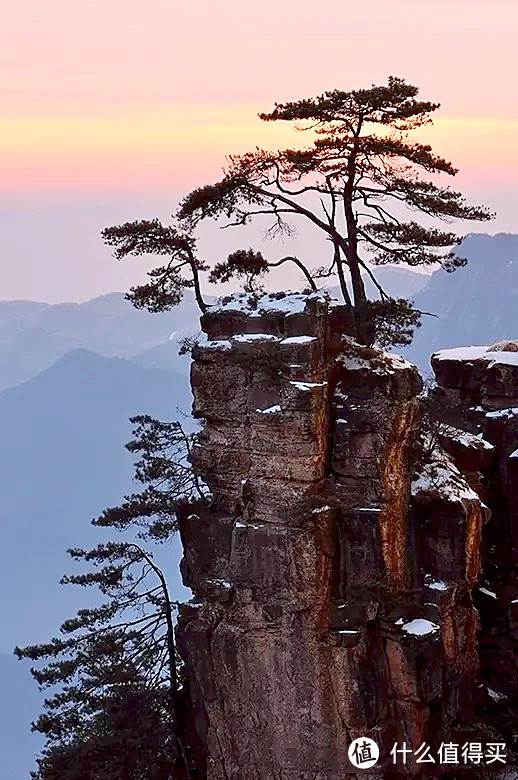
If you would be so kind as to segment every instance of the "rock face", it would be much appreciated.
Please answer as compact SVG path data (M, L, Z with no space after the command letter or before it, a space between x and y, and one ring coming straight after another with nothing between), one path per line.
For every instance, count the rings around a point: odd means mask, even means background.
M349 311L316 294L265 300L253 311L237 298L201 319L210 341L194 350L191 376L195 414L204 425L191 461L213 494L210 506L192 506L180 519L184 555L182 573L195 598L182 608L177 635L184 663L191 732L185 738L195 766L194 776L210 780L340 780L362 776L347 757L353 739L370 736L380 746L380 758L369 777L454 777L446 766L416 763L415 755L395 763L390 754L395 742L416 751L424 742L438 749L441 742L505 742L497 726L485 716L491 702L482 677L492 685L497 696L508 695L516 681L503 685L500 675L515 675L513 634L514 553L507 551L504 590L509 608L485 593L497 587L492 581L480 591L491 567L483 558L486 541L497 535L503 521L498 495L506 506L506 534L498 549L518 541L518 503L511 498L518 475L518 457L502 466L503 453L518 445L518 416L488 416L484 440L476 436L475 421L465 425L460 388L479 382L478 404L486 403L490 386L500 398L513 397L504 380L481 380L491 368L468 378L464 365L446 370L442 357L435 360L446 401L438 404L446 420L422 407L420 374L403 359L357 345L348 335ZM486 776L471 765L469 776Z
M484 533L485 546L483 587L477 592L476 601L482 623L479 651L485 678L502 700L518 695L518 423L518 343L511 341L487 347L472 347L465 350L445 350L433 356L432 362L441 385L435 391L436 400L449 420L456 416L457 424L476 433L478 442L485 441L493 447L490 459L478 460L474 453L471 457L471 468L479 473L485 486L486 500L492 511Z

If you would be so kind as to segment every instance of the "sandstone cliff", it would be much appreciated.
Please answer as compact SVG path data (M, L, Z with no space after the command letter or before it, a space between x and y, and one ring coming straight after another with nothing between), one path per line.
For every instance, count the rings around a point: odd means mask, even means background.
M204 423L192 461L212 491L211 507L191 506L181 519L183 581L193 590L194 599L182 608L177 634L185 669L185 687L190 730L184 737L194 761L193 775L208 780L340 780L362 776L348 758L348 746L357 737L370 737L380 746L380 760L366 773L373 778L486 776L478 766L449 767L416 763L415 755L395 764L390 752L396 742L416 750L424 743L507 742L507 756L511 756L512 729L505 734L506 707L517 690L516 655L518 649L517 504L518 458L508 457L518 446L518 411L509 408L518 401L518 364L497 370L490 358L475 366L470 357L439 355L434 358L439 388L425 401L418 371L403 359L357 345L347 334L350 328L348 311L320 294L309 296L265 297L251 310L245 296L237 297L201 318L208 342L194 349L191 378L195 413Z

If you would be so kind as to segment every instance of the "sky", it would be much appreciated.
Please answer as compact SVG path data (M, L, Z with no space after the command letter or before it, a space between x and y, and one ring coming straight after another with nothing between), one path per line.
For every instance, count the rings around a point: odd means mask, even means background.
M205 0L19 0L3 5L0 56L0 227L2 238L2 280L0 299L81 300L136 283L146 270L142 262L116 263L98 235L104 226L125 220L170 215L181 196L194 187L218 179L227 155L255 147L276 148L295 143L290 125L261 123L256 112L269 109L274 102L306 97L334 87L349 89L384 82L390 73L419 85L422 97L442 103L434 124L421 135L460 169L454 185L471 199L488 205L499 215L493 223L469 229L518 232L518 70L515 45L518 29L518 4L513 0L412 0L310 3L297 0L263 0L259 3ZM216 227L204 230L202 241L208 260L217 259L232 243ZM310 237L301 237L312 253L319 250Z

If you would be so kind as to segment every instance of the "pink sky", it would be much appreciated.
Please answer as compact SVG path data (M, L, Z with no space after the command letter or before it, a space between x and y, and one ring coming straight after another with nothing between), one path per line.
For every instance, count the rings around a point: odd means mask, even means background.
M18 0L2 9L2 45L0 49L0 206L33 214L50 203L78 211L90 205L131 197L138 211L139 197L165 209L180 192L219 176L225 155L258 145L273 147L291 143L289 126L264 125L256 117L257 111L267 109L276 101L311 95L332 87L352 88L384 81L388 74L400 75L419 85L423 96L443 103L434 127L426 130L426 137L462 169L454 185L500 212L491 230L518 231L516 196L518 176L518 77L516 59L518 4L513 0L452 0L351 3L344 0L310 4L286 0L264 0L255 4L225 0ZM111 261L98 244L89 275L99 291L116 283L101 265ZM1 297L19 296L21 280L13 269ZM52 291L35 280L27 294L48 298ZM12 250L30 258L32 252L19 237ZM77 295L80 287L62 287L57 295ZM84 287L86 298L95 287Z

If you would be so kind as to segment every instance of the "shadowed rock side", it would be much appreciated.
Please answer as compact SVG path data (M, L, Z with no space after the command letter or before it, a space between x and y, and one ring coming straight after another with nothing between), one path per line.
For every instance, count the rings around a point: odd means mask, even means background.
M479 595L484 532L490 513L480 496L490 503L496 493L493 446L448 424L422 424L421 380L416 369L401 358L357 345L347 334L350 327L347 310L319 294L263 300L259 309L248 310L241 296L201 318L210 341L194 349L191 377L195 414L204 425L191 461L211 489L211 507L191 507L180 520L184 555L182 573L195 598L182 608L177 633L185 668L185 689L191 729L184 737L193 759L193 776L211 780L341 780L345 778L452 777L451 768L392 760L390 752L395 742L417 749L424 741L438 749L441 742L504 741L497 725L484 719L490 700L482 678L490 653L479 653ZM368 772L356 770L348 757L348 746L356 737L371 737L380 745L380 761ZM505 480L518 479L518 468L505 470ZM474 765L468 775L485 777L484 771Z

